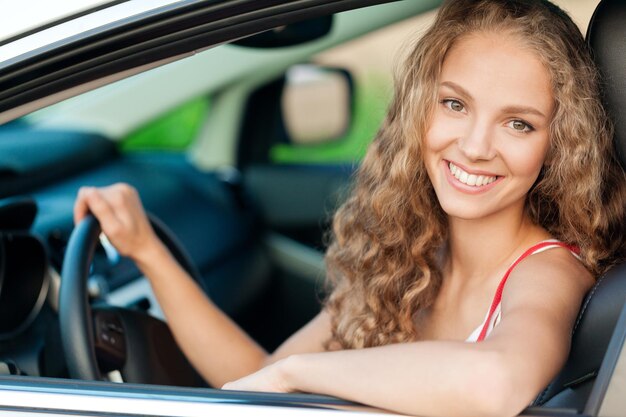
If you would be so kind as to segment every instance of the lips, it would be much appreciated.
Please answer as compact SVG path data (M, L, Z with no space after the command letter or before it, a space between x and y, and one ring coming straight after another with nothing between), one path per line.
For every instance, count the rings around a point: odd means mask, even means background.
M498 176L494 175L478 174L474 174L467 172L458 166L451 162L448 162L448 167L452 175L460 182L466 185L474 187L480 187L488 185L492 183L497 180Z

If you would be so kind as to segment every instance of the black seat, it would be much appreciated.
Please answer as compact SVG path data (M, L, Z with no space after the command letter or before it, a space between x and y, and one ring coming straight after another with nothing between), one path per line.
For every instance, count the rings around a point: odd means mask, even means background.
M606 351L623 305L626 300L626 263L614 268L598 280L594 287L587 296L584 302L575 325L572 342L572 346L568 360L560 373L535 401L534 405L542 405L547 407L566 408L573 408L581 412L584 408Z
M576 408L580 413L584 408L617 322L619 315L626 300L626 264L621 264L611 270L600 279L585 299L574 329L571 352L564 368L557 377L536 400L534 405L543 405L547 407ZM626 98L626 2L619 0L603 0L597 7L590 22L587 34L587 39L603 77L603 88L605 105L615 124L615 140L622 166L626 168Z

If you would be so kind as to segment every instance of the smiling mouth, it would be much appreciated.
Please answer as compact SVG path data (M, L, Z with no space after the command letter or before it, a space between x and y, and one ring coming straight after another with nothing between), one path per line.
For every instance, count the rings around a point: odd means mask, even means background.
M496 176L481 175L471 174L465 171L451 162L448 162L448 167L452 175L460 182L466 185L476 187L481 187L492 183L500 177Z

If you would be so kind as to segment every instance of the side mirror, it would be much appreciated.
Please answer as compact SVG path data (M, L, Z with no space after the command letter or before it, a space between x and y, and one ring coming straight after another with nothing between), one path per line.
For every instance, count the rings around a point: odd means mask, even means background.
M292 144L301 145L318 144L336 141L345 136L349 129L352 119L354 88L353 79L348 71L340 68L323 67L312 64L293 65L286 73L285 82L281 100L281 110L287 137Z

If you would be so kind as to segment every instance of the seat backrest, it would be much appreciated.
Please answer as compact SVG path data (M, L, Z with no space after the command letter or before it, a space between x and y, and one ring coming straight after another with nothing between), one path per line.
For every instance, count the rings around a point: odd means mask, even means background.
M581 413L585 406L623 305L626 301L626 263L615 267L600 279L585 299L575 325L570 355L562 371L557 377L535 401L535 405L554 407L576 408ZM603 78L603 90L605 106L615 125L615 142L622 166L626 167L626 97L626 3L622 0L603 0L597 7L589 24L587 39Z
M560 373L536 400L534 405L543 405L548 407L565 408L575 408L581 413L585 406L597 374L605 354L623 305L626 300L626 263L611 269L608 273L601 277L585 299L575 325L570 354L564 367Z
M605 106L615 125L615 141L622 166L626 167L626 113L624 109L626 105L626 3L622 0L603 0L597 7L590 21L587 33L587 41L593 52L595 61L598 66L603 77L604 94Z

